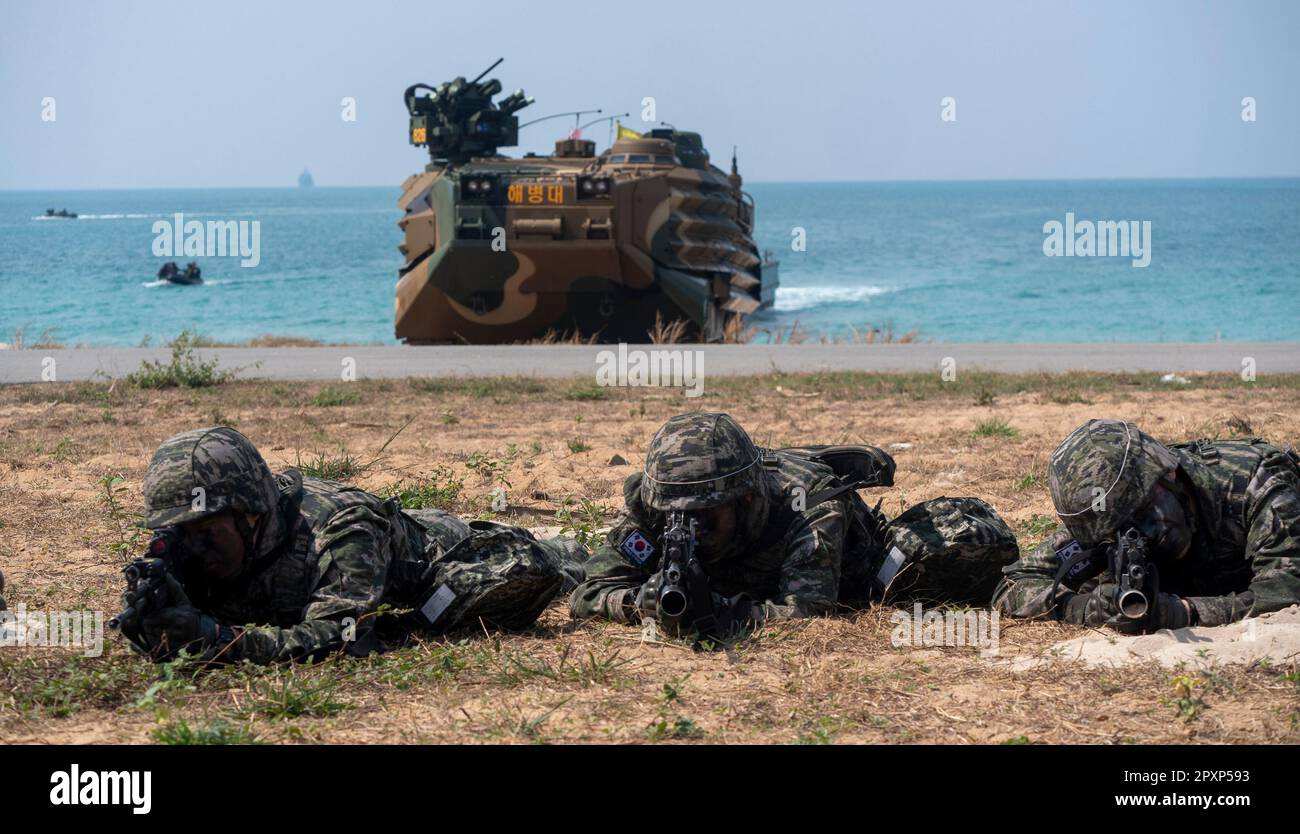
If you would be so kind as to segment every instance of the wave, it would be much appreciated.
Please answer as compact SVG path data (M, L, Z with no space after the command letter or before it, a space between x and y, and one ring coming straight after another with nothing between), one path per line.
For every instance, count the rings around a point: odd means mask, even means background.
M204 279L201 284L193 285L174 285L177 286L210 286L231 283L230 279ZM154 288L164 286L172 286L172 283L164 280L154 280L156 281L142 282L141 286L147 288Z
M833 304L849 304L865 301L872 297L894 291L893 288L874 286L846 287L792 287L778 286L773 309L779 312L798 311Z

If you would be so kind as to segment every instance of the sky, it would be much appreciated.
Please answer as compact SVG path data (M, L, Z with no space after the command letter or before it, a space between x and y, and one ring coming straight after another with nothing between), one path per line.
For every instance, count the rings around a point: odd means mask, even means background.
M305 166L321 186L394 185L424 165L428 155L407 143L406 86L475 76L500 56L506 61L493 72L507 92L521 87L538 102L520 113L522 121L568 110L631 111L630 126L641 127L642 99L653 96L657 118L701 133L716 162L724 163L735 144L747 181L938 180L1300 176L1300 2L1050 2L936 2L932 0L722 3L715 0L573 4L530 2L335 2L5 2L0 29L0 190L291 186ZM518 152L548 150L573 122L561 118L523 129ZM1255 99L1256 121L1242 121L1243 97ZM944 98L955 98L955 122L942 119ZM343 98L355 99L355 121L343 120ZM587 133L606 147L604 127Z

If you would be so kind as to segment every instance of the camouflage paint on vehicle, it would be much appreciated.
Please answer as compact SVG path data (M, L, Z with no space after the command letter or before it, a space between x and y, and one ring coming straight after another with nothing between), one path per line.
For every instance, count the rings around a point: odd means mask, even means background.
M432 160L425 171L405 180L401 200L404 262L396 290L395 333L412 344L447 342L496 343L535 338L549 331L596 336L603 341L644 341L657 319L687 322L687 335L705 341L719 340L730 317L747 315L772 302L777 284L777 263L761 255L752 236L755 209L733 161L731 175L710 164L699 134L658 128L637 139L621 138L599 156L594 142L578 138L559 140L553 156L502 157L495 150L517 144L518 111L532 102L520 90L494 103L500 82L457 79L435 88L417 84L406 91L411 144L428 147Z

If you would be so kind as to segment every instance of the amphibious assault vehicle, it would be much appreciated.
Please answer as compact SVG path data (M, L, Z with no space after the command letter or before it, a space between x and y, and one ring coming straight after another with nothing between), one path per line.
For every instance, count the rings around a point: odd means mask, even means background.
M744 191L733 153L730 175L711 164L699 134L662 127L640 135L620 126L618 139L603 154L577 130L556 142L553 156L502 157L496 150L518 145L519 111L533 102L520 89L494 103L503 86L495 79L481 80L496 64L470 82L461 76L436 88L420 83L405 90L410 144L429 149L431 163L403 183L401 198L404 264L396 287L395 335L408 343L505 343L551 335L644 343L655 326L683 322L685 340L721 340L732 320L771 304L778 280L776 261L760 253L753 237L754 203Z

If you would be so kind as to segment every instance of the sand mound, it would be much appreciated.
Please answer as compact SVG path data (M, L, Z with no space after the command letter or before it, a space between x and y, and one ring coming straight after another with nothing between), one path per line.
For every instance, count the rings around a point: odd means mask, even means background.
M1053 663L1079 661L1091 666L1122 666L1155 661L1165 667L1201 662L1215 664L1249 664L1266 659L1277 665L1300 658L1300 606L1292 606L1283 610L1218 627L1192 627L1173 630L1165 629L1150 635L1130 636L1098 632L1056 644L1039 656L1013 658L1006 661L1013 671L1036 669Z

